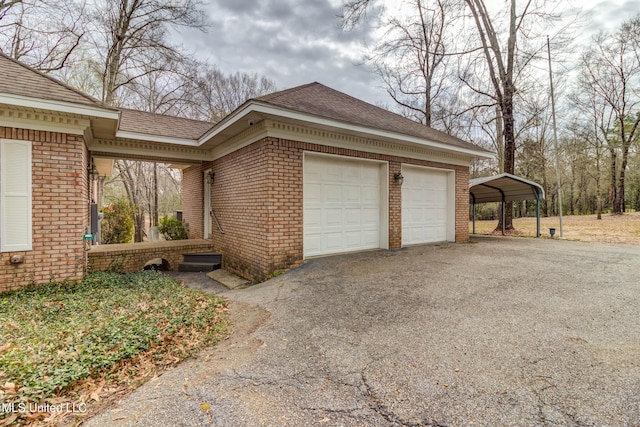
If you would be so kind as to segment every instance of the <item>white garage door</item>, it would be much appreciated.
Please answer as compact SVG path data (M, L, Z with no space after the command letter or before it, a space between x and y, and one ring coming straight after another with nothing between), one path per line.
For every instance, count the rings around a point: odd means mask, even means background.
M454 221L450 208L449 191L449 172L440 170L415 167L403 166L402 173L404 180L402 187L402 244L406 245L444 241L448 240L451 222Z
M335 157L311 155L306 154L304 164L303 196L304 202L304 257L369 249L380 247L382 194L381 189L383 167L380 163L347 159Z

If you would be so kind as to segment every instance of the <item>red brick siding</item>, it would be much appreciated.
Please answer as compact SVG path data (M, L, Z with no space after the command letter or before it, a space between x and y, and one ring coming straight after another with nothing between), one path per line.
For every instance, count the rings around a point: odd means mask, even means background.
M389 160L389 175L388 179L389 197L389 249L398 249L402 247L402 230L401 187L395 183L395 174L400 173L401 171L401 163L395 160Z
M182 198L183 220L187 227L189 239L199 238L203 238L203 183L203 172L205 168L201 166L193 166L182 171Z
M455 170L456 202L456 242L468 242L468 187L469 171L467 167L345 149L296 141L268 137L210 163L187 169L184 174L183 200L185 215L194 238L202 237L202 171L211 167L216 174L212 190L212 206L225 232L224 236L213 226L213 237L216 249L223 254L223 264L226 269L256 281L264 280L271 273L299 262L303 257L303 211L302 176L303 152L307 151L385 161L389 163L389 248L394 249L402 247L401 234L401 188L394 181L394 174L400 172L403 163ZM191 190L197 193L188 195Z
M81 279L83 275L84 259L83 235L85 227L89 225L88 187L87 168L89 156L82 136L60 133L0 127L0 138L32 141L32 213L33 251L0 253L0 291L19 288L32 283L42 283L51 280ZM14 265L9 263L10 256L15 254L24 255L25 263Z
M470 175L469 168L461 168L456 169L455 178L455 232L455 241L459 243L464 243L469 241L469 183Z

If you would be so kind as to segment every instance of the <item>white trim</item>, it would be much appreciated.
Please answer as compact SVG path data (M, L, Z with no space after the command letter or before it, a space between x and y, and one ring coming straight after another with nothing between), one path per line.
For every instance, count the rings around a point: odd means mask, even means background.
M198 140L182 138L167 137L135 132L127 131L122 131L118 130L116 133L116 138L131 139L142 141L155 142L187 146L194 147L198 147L201 145Z
M212 234L212 220L210 212L212 208L212 184L209 173L213 170L210 168L203 171L203 206L204 210L203 215L204 222L203 227L203 239L210 239Z
M27 108L40 109L88 116L115 120L119 120L120 112L102 107L86 105L63 101L55 101L10 94L0 93L0 104L8 104Z
M263 120L212 149L206 160L213 161L266 137L272 137L359 151L435 162L440 163L468 167L472 157L453 153L440 152L429 148L375 140L326 130L317 129L300 125L287 124L270 120Z
M32 142L24 140L0 139L0 252L31 251L33 242L32 207L33 192L32 187ZM27 230L22 230L26 233L25 244L7 244L7 227L10 225L6 223L8 215L6 211L12 207L6 201L7 193L5 171L3 167L6 156L5 148L7 143L22 145L26 148L27 160L25 175L27 178L27 188L24 194L15 194L14 197L26 197L27 201L26 214L27 223L26 224Z
M269 129L267 121L263 120L253 126L226 140L209 151L208 150L209 155L208 160L212 161L218 159L234 152L259 140L270 136Z
M309 114L296 112L280 108L255 103L251 102L228 119L220 123L220 127L216 126L200 138L199 144L201 145L211 138L219 134L236 122L252 112L256 112L300 121L333 128L349 132L354 132L362 134L370 135L375 139L389 139L397 141L407 142L442 151L459 153L476 158L493 159L493 155L484 151L470 149L451 145L430 140L389 131L372 128L320 117Z
M333 147L392 156L423 160L468 167L472 159L471 156L448 152L437 151L428 147L403 144L399 142L390 142L370 139L326 130L320 130L297 125L292 125L276 122L268 122L271 126L267 135L279 138L288 139Z
M140 158L145 158L166 159L168 162L193 161L198 163L206 159L207 154L204 150L194 147L176 144L164 144L156 142L135 140L107 139L95 139L87 144L90 151L102 153L102 155L112 154L117 157L134 156Z

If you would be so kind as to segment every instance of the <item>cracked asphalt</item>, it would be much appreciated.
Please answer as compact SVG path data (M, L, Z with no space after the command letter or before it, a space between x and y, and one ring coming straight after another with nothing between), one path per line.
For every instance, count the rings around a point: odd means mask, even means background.
M190 273L179 276L191 285L229 298L234 332L230 339L169 371L135 391L115 407L84 423L89 426L552 426L640 426L640 247L526 238L474 237L474 243L418 246L397 251L378 251L314 259L279 277L243 290L229 291L200 274Z

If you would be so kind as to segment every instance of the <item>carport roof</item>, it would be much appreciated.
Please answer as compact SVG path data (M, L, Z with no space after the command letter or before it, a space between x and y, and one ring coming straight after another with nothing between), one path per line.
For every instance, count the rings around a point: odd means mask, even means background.
M538 184L518 176L506 173L498 175L474 179L470 180L470 186L469 190L471 203L480 203L510 201L529 200L539 200L544 199L544 189Z

